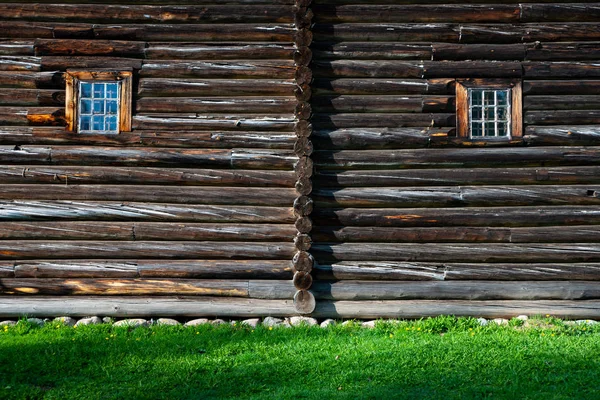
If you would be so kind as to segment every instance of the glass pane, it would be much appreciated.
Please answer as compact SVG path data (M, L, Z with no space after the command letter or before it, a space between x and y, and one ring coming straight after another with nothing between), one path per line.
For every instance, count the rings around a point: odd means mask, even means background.
M102 115L94 115L92 121L92 130L96 131L100 131L104 130L104 116Z
M117 101L107 100L106 103L106 113L109 114L116 114L117 112Z
M117 120L116 116L110 116L106 118L106 127L105 127L107 131L117 131Z
M96 114L104 114L104 101L102 100L94 100L93 103L93 113Z
M112 98L116 99L118 96L118 84L116 83L107 83L106 86L106 98Z
M471 93L471 104L474 105L482 105L482 91L480 90L472 90Z
M81 100L81 106L80 110L81 114L91 114L92 112L92 101L90 100Z
M80 129L83 131L87 131L91 129L91 117L89 116L82 116L81 119Z
M484 136L495 136L495 123L493 122L487 122L486 121L485 126Z
M497 105L502 106L506 106L508 103L508 91L503 90L497 92Z
M471 135L474 136L482 136L482 124L477 122L473 122L472 124L471 122Z
M103 83L94 83L93 92L93 97L96 98L104 98L105 94L105 84Z
M86 82L81 82L80 88L81 94L79 95L83 98L91 98L92 96L92 83Z
M473 107L472 112L472 119L475 120L481 120L482 118L482 108L480 107Z
M495 95L494 91L485 91L484 94L484 105L494 105L495 103Z
M495 115L494 111L495 111L493 107L487 107L489 108L485 108L484 115L485 113L485 119L488 120L493 120L495 119Z
M500 120L507 120L507 108L502 107L497 109L497 119Z
M498 123L498 136L507 136L508 134L507 123Z

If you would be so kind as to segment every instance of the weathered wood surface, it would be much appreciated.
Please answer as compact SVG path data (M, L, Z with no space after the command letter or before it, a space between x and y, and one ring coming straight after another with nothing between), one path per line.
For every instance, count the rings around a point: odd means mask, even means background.
M70 68L75 69L107 69L111 68L116 69L133 69L138 70L142 68L142 60L135 58L111 57L89 56L43 56L41 59L41 71L65 71Z
M236 60L215 61L161 60L149 60L143 62L140 73L140 78L170 78L177 76L184 78L217 78L221 79L225 78L238 79L250 78L258 79L262 78L269 79L293 79L295 70L293 60L246 60L242 61Z
M9 164L46 164L69 165L116 165L137 167L142 166L181 166L207 168L217 167L226 168L255 169L279 169L290 170L297 161L297 157L290 151L285 150L241 149L192 149L146 148L142 147L132 148L119 148L88 146L56 146L52 147L30 146L24 147L0 147L0 163Z
M341 95L337 96L314 96L311 101L312 108L318 113L328 112L351 113L359 112L378 113L400 113L411 112L418 113L439 112L444 113L453 112L455 108L454 98L447 96L425 96L377 95L373 96L357 95Z
M131 241L136 240L195 241L199 240L212 241L285 241L292 240L296 234L295 226L288 224L208 224L120 222L79 222L68 222L55 221L51 222L3 222L0 234L0 239L17 240L118 240Z
M232 113L236 112L243 113L264 113L268 114L285 113L293 113L296 105L296 99L293 97L261 97L253 96L251 97L168 97L142 98L136 101L136 112L143 113L151 112L168 113L194 112L199 113ZM2 104L2 97L0 97L0 104Z
M583 22L574 24L570 23L551 23L545 24L535 23L513 24L492 24L480 25L476 24L462 25L456 30L460 32L460 43L491 43L498 44L544 42L596 41L600 39L600 28L597 23L589 23ZM449 41L459 42L458 39Z
M355 59L400 60L431 60L432 46L427 44L409 44L390 42L344 42L340 43L330 42L316 42L311 45L315 59L323 60L330 59Z
M0 166L0 184L29 184L48 183L65 185L74 184L118 184L141 185L147 184L154 185L178 185L193 186L198 185L221 186L241 186L252 187L256 186L269 187L293 187L296 180L295 173L291 171L251 170L196 169L188 168L119 167L55 166L5 166Z
M432 43L432 54L431 59L434 61L453 61L476 60L506 61L525 60L529 53L526 53L526 46L523 44L472 44L450 43Z
M454 79L389 79L370 78L366 79L350 78L329 79L323 78L316 78L312 84L314 95L403 95L420 94L443 95L455 95L454 83Z
M283 243L279 242L212 242L208 241L202 242L153 241L135 242L109 241L102 242L92 241L0 241L0 259L34 259L38 258L55 259L116 258L127 259L131 258L178 259L186 258L191 259L255 259L264 260L291 259L296 250L291 241Z
M556 43L546 42L526 43L526 60L531 61L572 61L597 60L600 49L600 43L596 42L562 42Z
M569 124L576 125L583 125L600 124L600 110L534 110L524 112L523 123L530 125L565 125Z
M209 115L200 113L174 114L176 113L154 114L138 114L132 117L133 129L146 130L234 130L243 131L247 130L268 131L293 131L295 127L295 119L293 115L289 114L281 114L277 115L271 114L211 114Z
M159 203L228 205L285 206L291 205L297 195L294 189L288 188L254 188L250 190L243 187L215 187L193 186L180 187L151 185L130 186L116 185L17 185L5 185L0 193L0 200L25 200L33 198L40 200L127 201L133 201Z
M0 56L0 71L41 71L41 58L29 56L30 57L16 56Z
M589 3L582 2L571 4L519 4L521 14L519 20L525 22L552 22L559 21L578 22L596 21L600 20L600 6L596 3Z
M0 93L0 106L36 106L40 107L47 106L57 106L64 105L65 99L65 95L64 91L36 89L10 89L4 88Z
M524 206L522 207L479 207L457 208L428 208L376 209L353 208L333 209L325 209L317 208L312 216L322 224L349 226L410 227L437 227L476 226L484 227L501 226L547 226L570 225L594 225L600 222L600 206L548 206L544 207Z
M313 29L316 41L376 41L399 42L459 42L460 33L453 24L413 24L391 23L375 23L371 24L363 23L347 23L333 24L315 23Z
M97 23L170 23L255 23L259 22L280 23L292 22L292 14L288 6L262 4L259 10L254 5L204 5L200 6L188 5L183 7L179 6L125 5L107 4L100 5L92 4L58 4L48 5L44 4L0 3L0 13L5 20L33 20L69 22L78 22L83 21Z
M311 194L317 207L369 207L373 208L400 207L473 207L552 205L600 205L600 196L596 197L596 189L600 193L600 188L586 185L549 185L545 186L459 186L383 188L379 187L359 188L324 189L316 188ZM16 196L9 191L6 196ZM5 186L4 191L11 186Z
M380 242L403 243L438 243L442 242L449 243L471 242L478 243L595 243L600 242L600 227L594 226L559 226L518 228L512 227L432 227L419 228L357 227L315 226L311 234L315 242Z
M37 39L34 44L35 55L40 56L94 56L117 57L145 58L146 43L138 41L89 40L58 39Z
M419 78L423 77L423 64L418 62L412 62L389 60L326 60L320 61L314 60L311 67L314 71L314 76L318 78L327 77L337 77L341 78L354 77L367 78L365 77L376 78Z
M326 5L314 4L314 9L317 23L423 23L446 22L476 22L480 23L487 22L516 22L520 20L521 7L517 5L472 5L468 4L456 5L403 4L393 5L354 4L334 5Z
M430 244L400 243L365 243L329 244L315 243L310 250L319 264L334 261L359 261L363 260L378 261L411 261L444 262L520 263L571 262L600 262L600 248L597 244L577 243L570 244L542 243L529 244L513 243L509 244L493 243L475 246L471 244L459 243L448 244L440 243L434 246Z
M34 48L34 41L30 40L0 40L0 56L31 56L35 55Z
M334 114L321 113L314 114L311 120L313 124L321 129L367 128L376 128L427 127L445 127L455 125L455 114L447 113L397 113L393 114L377 113L354 113Z
M254 206L198 205L158 204L145 203L101 202L80 201L72 202L63 200L55 201L41 201L27 200L25 201L0 201L0 220L28 221L35 220L113 220L200 222L281 223L292 223L296 220L292 207Z
M598 95L600 88L600 80L589 80L524 80L523 85L523 93L526 97L532 95Z
M561 145L567 143L572 143L582 145L594 145L600 142L600 127L596 125L584 126L586 125L579 125L539 126L530 125L526 127L524 139L531 145Z
M83 317L91 315L103 315L117 317L137 316L190 317L206 316L237 317L291 316L297 314L292 300L267 300L242 298L167 296L150 297L134 296L125 297L117 296L75 296L0 296L0 318L16 317L24 315L40 317L54 317L58 315L66 315L76 317Z
M594 300L546 300L532 301L510 300L476 301L450 300L441 302L437 300L388 300L386 301L320 301L311 316L318 318L357 318L361 319L384 318L421 318L427 316L449 315L475 317L498 318L512 318L518 315L543 315L550 314L554 316L577 319L587 318L600 319L600 301Z
M195 259L185 260L156 260L140 259L118 260L99 260L33 260L1 261L0 270L4 273L3 277L30 278L146 278L213 279L283 279L291 280L293 273L289 260L199 260Z
M18 71L4 71L0 70L0 86L3 88L23 88L27 89L46 88L58 90L64 90L65 85L63 75L62 73L54 71L40 72Z
M153 97L157 96L166 97L175 97L222 96L225 92L230 96L292 96L296 87L294 80L283 80L267 79L263 80L245 79L166 79L142 78L139 83L138 95L142 97Z
M557 79L561 78L566 79L578 79L596 78L600 77L600 64L592 62L537 62L530 61L522 63L523 75L526 79Z
M322 169L382 169L405 168L476 168L497 166L512 167L574 165L594 165L600 161L600 148L594 147L583 148L575 147L536 147L534 148L488 148L466 149L436 149L432 148L424 149L383 151L379 150L364 150L360 151L348 150L334 152L328 151L315 151L313 157L316 166Z
M600 109L600 96L596 95L572 95L568 96L562 95L550 95L546 96L528 96L524 98L523 106L524 110L575 110Z
M452 263L442 262L438 263L416 262L370 261L361 261L357 262L347 261L325 265L317 265L314 270L317 280L386 280L419 281L424 280L453 281L457 280L472 281L552 281L578 280L583 281L600 281L600 263L524 263L520 264L484 263Z
M188 43L166 42L154 42L152 43L147 43L144 52L144 58L157 60L160 59L166 59L170 60L177 59L220 60L261 59L284 59L288 60L293 57L295 49L291 44L285 43Z

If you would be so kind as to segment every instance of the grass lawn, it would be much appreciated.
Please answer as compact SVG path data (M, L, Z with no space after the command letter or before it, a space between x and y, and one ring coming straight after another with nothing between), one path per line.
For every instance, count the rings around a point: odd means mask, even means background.
M0 399L266 399L482 399L600 399L600 325L566 325L560 320L549 318L530 320L527 327L514 326L522 321L512 320L510 326L489 325L481 328L475 319L440 317L431 319L393 324L382 322L373 330L354 326L282 328L227 326L120 328L104 325L73 328L51 323L40 328L22 321L16 327L0 328Z

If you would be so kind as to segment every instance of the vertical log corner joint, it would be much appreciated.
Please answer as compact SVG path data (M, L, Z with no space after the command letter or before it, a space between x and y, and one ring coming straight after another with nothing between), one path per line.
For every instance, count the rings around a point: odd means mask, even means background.
M310 217L314 203L310 197L312 189L311 177L313 170L313 164L311 158L313 147L310 137L312 133L312 127L310 121L312 112L310 103L311 91L312 72L309 66L312 58L312 53L310 49L312 38L311 26L313 13L309 7L311 0L296 0L293 8L296 31L294 59L296 70L295 74L296 86L295 92L297 103L295 108L296 128L296 141L294 147L294 153L299 157L295 169L297 179L295 186L298 196L294 202L294 212L297 219L295 224L297 231L294 241L296 251L292 261L294 272L293 283L296 289L294 300L295 310L301 314L309 314L314 311L316 304L315 297L309 290L312 284L312 277L311 273L314 265L314 258L309 252L312 241L310 235L312 224Z

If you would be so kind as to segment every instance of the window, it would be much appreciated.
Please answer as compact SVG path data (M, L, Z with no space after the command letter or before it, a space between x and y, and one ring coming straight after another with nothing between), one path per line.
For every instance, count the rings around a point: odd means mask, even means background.
M85 134L117 134L121 132L131 131L131 107L132 71L94 70L79 71L67 70L66 77L66 117L69 131Z
M459 137L468 137L472 139L481 139L492 140L496 139L505 140L522 136L521 83L516 81L486 80L463 80L456 83L457 133Z

